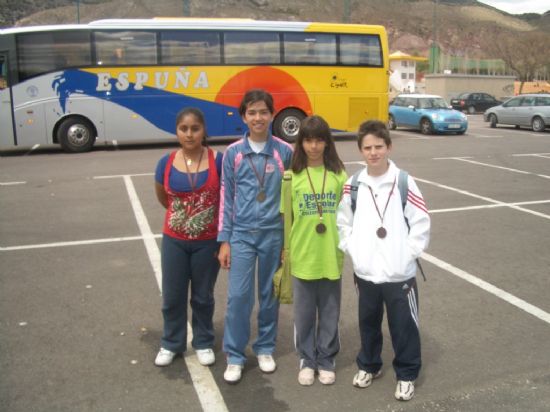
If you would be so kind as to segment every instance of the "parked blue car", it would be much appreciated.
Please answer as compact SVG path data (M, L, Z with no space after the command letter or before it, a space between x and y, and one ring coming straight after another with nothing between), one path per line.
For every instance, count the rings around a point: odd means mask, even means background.
M468 123L467 116L459 111L452 109L442 97L436 95L416 94L403 94L396 97L391 104L389 108L389 119L388 124L389 128L393 130L400 127L416 128L426 135L436 133L446 133L451 132L459 134L464 134L468 127Z

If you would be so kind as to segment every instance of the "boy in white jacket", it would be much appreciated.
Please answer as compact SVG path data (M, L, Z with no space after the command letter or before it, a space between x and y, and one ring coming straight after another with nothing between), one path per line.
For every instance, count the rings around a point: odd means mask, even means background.
M410 400L414 394L414 382L418 376L421 364L420 336L418 326L418 291L416 285L417 259L429 244L430 218L422 196L414 180L409 175L407 199L404 208L398 186L399 169L388 157L392 148L389 132L384 123L377 121L367 121L360 126L358 134L358 147L368 166L358 175L357 186L352 189L350 177L344 187L344 193L337 212L337 223L340 239L339 247L352 258L359 298L359 326L361 338L361 348L356 360L359 370L353 380L353 385L362 388L369 387L373 379L381 376L382 324L385 303L395 356L393 364L397 380L395 396L398 400ZM352 210L351 190L357 190L356 211Z

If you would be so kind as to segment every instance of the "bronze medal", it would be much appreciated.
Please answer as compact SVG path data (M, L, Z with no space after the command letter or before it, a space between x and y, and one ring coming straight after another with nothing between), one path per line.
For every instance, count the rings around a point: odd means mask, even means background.
M308 178L309 183L315 199L316 204L319 217L319 219L322 221L316 225L315 229L318 234L322 234L326 232L327 228L325 224L322 222L323 218L323 210L321 205L319 202L307 167L305 168ZM322 189L320 195L324 194L325 185L327 172L326 168L324 168L323 180Z
M381 225L383 224L384 218L389 202L394 190L396 182L396 178L395 177L384 208L383 213L381 213L376 202L374 193L370 185L368 187L375 207L381 221ZM384 239L387 235L387 230L382 226L380 226L376 231L377 238Z
M256 177L259 184L259 191L256 197L256 200L261 203L265 201L266 199L266 194L264 190L264 183L267 166L267 157L264 156L264 164L263 173L261 177L260 176L257 171L252 160L251 160L250 156L247 156L248 161Z

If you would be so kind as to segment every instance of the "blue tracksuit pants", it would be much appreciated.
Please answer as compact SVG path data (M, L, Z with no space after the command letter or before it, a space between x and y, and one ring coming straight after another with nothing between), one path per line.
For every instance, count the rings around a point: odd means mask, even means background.
M162 312L164 320L164 325L161 347L179 353L187 351L187 310L189 302L192 310L192 328L193 334L192 347L196 349L214 348L214 336L213 319L215 303L214 296L214 288L219 268L219 263L216 255L220 245L216 240L186 241L163 235L161 260L162 268ZM191 296L189 301L189 290L191 288Z
M259 302L258 321L258 336L252 348L257 355L264 354L270 354L274 353L277 330L279 304L277 299L273 297L272 283L274 274L280 264L281 251L283 238L281 230L256 230L247 232L233 232L230 240L231 260L228 282L228 301L226 310L223 349L227 356L228 364L244 365L246 359L245 350L250 338L250 319L255 300L254 294L255 290L256 268L258 281L257 290Z

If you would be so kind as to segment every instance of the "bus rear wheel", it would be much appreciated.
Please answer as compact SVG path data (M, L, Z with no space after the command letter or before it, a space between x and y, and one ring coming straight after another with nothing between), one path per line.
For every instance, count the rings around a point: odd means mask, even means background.
M295 109L285 109L277 115L274 121L273 125L274 135L283 139L288 142L294 142L297 138L301 122L305 118L305 114L299 110Z
M95 130L90 122L83 118L76 118L69 118L63 121L59 127L57 134L58 140L62 147L66 152L73 153L87 152L92 148L95 142L96 138Z

